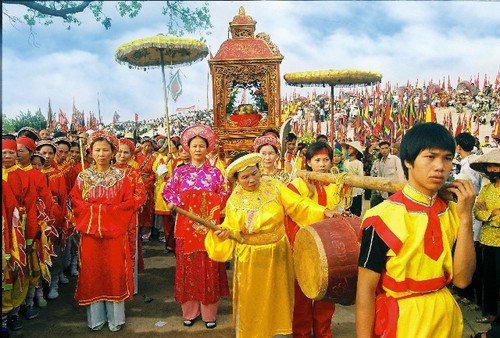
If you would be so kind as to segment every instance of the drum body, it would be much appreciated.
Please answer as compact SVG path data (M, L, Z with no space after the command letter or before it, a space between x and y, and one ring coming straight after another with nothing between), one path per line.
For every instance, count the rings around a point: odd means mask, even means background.
M296 235L294 247L294 265L296 277L301 289L308 298L317 300L330 301L343 305L351 305L355 303L358 268L359 250L358 235L362 220L356 216L330 218L300 229Z

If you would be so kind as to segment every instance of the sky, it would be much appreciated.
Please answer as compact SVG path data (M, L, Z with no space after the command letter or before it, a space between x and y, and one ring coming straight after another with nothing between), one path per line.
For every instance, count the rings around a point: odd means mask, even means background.
M351 69L375 71L383 75L382 84L405 85L408 81L421 84L451 78L452 85L456 86L458 77L468 80L480 74L481 84L485 76L493 82L500 70L500 2L436 1L366 1L208 1L213 28L210 35L203 35L213 56L228 37L229 24L241 5L256 22L256 34L265 31L284 57L281 66L281 97L289 96L294 92L305 94L314 90L319 94L329 90L321 88L299 88L286 85L283 74L310 70ZM39 108L46 115L49 100L54 111L62 110L70 118L74 101L77 109L97 114L100 109L105 124L110 123L115 110L119 115L120 121L133 120L136 112L140 120L164 117L164 105L161 69L136 70L115 62L115 50L124 43L166 32L166 17L161 14L161 2L145 2L137 18L120 18L114 9L115 3L105 2L104 11L113 18L111 29L107 30L88 13L83 13L78 17L83 23L68 30L61 20L56 19L50 26L36 25L32 36L27 25L12 24L4 14L2 20L2 110L9 119L29 110L35 113ZM183 92L175 102L170 98L168 108L172 115L176 109L195 105L197 109L212 108L212 94L211 81L207 81L209 66L206 58L196 63L179 69ZM3 10L12 15L24 13L24 6L3 5ZM170 77L178 68L166 68L167 84ZM184 37L199 39L201 35L191 34ZM189 5L203 6L203 2L190 2Z

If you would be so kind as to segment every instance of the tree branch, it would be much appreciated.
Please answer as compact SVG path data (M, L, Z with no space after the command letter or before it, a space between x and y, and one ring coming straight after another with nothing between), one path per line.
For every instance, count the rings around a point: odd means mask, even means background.
M51 16L60 17L66 20L68 15L77 13L82 12L89 6L92 1L83 1L78 5L73 7L61 9L53 9L36 2L32 1L23 1L7 0L2 3L7 4L20 5L24 6L39 12L43 14Z

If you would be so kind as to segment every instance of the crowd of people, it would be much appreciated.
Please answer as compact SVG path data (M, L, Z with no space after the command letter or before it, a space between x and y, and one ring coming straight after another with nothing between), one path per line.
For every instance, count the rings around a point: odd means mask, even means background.
M335 313L335 303L309 299L301 290L294 272L292 254L297 233L303 228L328 218L361 216L359 274L357 288L356 324L358 338L379 335L397 337L462 337L463 321L458 302L477 305L483 312L482 322L498 323L500 240L500 150L497 138L480 142L468 132L455 136L438 123L420 123L411 128L399 143L384 141L380 135L372 134L365 140L330 140L328 136L319 134L314 140L304 140L291 132L285 135L284 157L278 131L269 128L253 141L253 149L236 154L232 159L220 159L218 138L210 127L212 113L200 110L173 122L171 140L157 133L137 139L128 129L113 131L109 128L70 135L24 127L14 135L2 135L2 334L22 329L22 316L29 320L38 317L40 308L59 296L58 285L68 283L68 276L78 276L75 300L87 309L87 326L92 330L100 330L107 324L110 331L119 331L126 322L125 305L139 290L139 275L144 269L142 250L155 231L167 251L175 253L175 299L180 305L183 325L189 327L200 319L209 330L217 328L218 302L230 294L225 262L232 261L235 276L232 281L233 323L238 337L269 337L292 334L296 337L332 337L331 320ZM341 179L347 175L379 177L402 182L404 189L395 193L346 186ZM338 175L335 184L296 176L297 170ZM363 211L363 199L370 201L370 208ZM163 122L158 119L150 122L156 126ZM210 223L207 228L196 216Z

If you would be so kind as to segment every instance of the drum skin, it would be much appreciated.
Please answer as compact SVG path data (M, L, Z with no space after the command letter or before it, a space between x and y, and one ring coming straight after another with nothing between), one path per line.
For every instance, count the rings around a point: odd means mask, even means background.
M301 289L308 298L316 300L331 301L343 305L351 305L355 303L358 270L359 248L358 235L362 220L356 216L345 216L330 218L300 229L296 235L294 247L294 265L296 278Z

